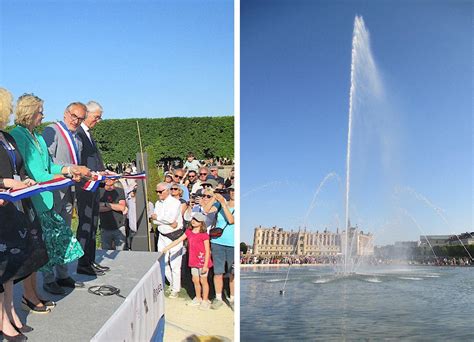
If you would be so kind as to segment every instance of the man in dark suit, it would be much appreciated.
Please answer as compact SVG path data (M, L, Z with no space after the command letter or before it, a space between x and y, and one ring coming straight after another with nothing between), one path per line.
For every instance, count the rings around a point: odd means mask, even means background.
M95 276L99 275L103 275L110 269L95 262L96 247L96 234L98 225L99 211L99 191L92 192L83 190L78 186L77 198L79 221L77 233L77 239L80 243L84 251L84 256L79 259L77 269L77 273ZM81 154L81 165L87 166L91 171L104 172L105 170L104 164L100 153L90 131L101 120L103 111L101 106L97 102L91 101L86 104L87 112L85 119L77 130L77 134L81 139L83 143Z

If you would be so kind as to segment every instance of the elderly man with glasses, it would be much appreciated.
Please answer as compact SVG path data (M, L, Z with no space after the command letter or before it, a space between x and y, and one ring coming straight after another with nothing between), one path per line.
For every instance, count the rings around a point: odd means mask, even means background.
M79 166L82 147L82 141L78 135L77 130L81 123L85 119L87 108L83 103L77 102L73 102L67 106L64 112L63 121L59 121L50 125L45 128L42 134L54 163L67 166L74 166L80 169L84 175L90 174L90 170L84 166ZM76 282L69 276L67 264L55 266L56 275L52 272L44 272L43 275L44 280L43 287L47 292L54 294L65 294L65 290L61 287L75 288L73 287L84 287L84 283ZM71 226L73 208L75 200L75 187L69 187L63 190L58 190L53 193L54 199L54 209L65 221L68 226Z
M208 168L204 167L201 167L198 172L198 179L194 185L193 185L191 193L195 194L196 193L203 188L202 185L202 183L206 182L208 178L209 174L209 172Z
M154 212L150 217L156 225L159 233L158 244L158 251L162 250L183 234L183 218L181 212L181 202L177 199L171 196L170 192L171 184L163 182L156 185L156 192L158 195L158 200L155 205ZM165 275L169 282L171 291L168 298L178 298L181 287L181 266L183 251L183 244L182 242L165 253Z
M224 178L220 177L218 173L218 167L217 165L213 165L209 167L209 169L210 173L209 178L211 178L215 179L218 183L223 184L225 183Z

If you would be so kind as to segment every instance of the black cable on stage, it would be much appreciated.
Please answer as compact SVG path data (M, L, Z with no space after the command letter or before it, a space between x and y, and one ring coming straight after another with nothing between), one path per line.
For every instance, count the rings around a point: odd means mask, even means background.
M122 298L126 298L120 294L120 289L110 285L99 285L97 286L92 286L88 288L88 292L95 295L102 296L109 296L116 295Z

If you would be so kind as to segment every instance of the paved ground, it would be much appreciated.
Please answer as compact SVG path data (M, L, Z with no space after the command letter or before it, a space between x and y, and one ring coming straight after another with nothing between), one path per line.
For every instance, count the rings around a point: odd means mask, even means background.
M164 338L164 342L191 341L234 341L234 312L229 306L224 305L217 310L211 310L203 311L196 307L186 306L186 302L189 298L183 289L179 298L173 299L165 298L165 321L166 319Z

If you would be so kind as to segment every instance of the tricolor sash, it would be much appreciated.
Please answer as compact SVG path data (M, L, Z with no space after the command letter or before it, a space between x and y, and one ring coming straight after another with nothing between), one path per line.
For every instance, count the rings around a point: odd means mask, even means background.
M78 165L80 161L80 157L78 148L75 140L73 135L69 130L63 121L57 121L56 124L58 128L61 135L65 141L70 154L71 158L73 164Z
M74 183L71 179L63 178L57 178L52 180L35 184L26 188L15 190L8 190L4 192L0 192L0 199L6 200L12 202L18 201L27 198L45 191L52 191L67 187Z

